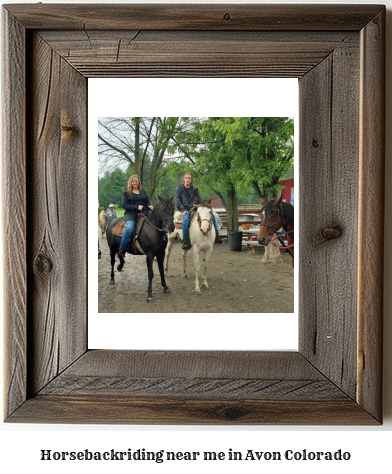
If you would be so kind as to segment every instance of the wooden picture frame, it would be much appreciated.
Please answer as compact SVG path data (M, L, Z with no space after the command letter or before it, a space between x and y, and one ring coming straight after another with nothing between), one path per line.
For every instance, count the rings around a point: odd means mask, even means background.
M5 315L6 321L5 418L6 422L77 423L370 425L382 423L382 318L385 74L385 7L381 5L98 5L16 4L3 6L4 36L4 167ZM299 352L90 351L87 346L87 77L298 77L300 93L300 192L299 312ZM78 230L68 224L78 202Z

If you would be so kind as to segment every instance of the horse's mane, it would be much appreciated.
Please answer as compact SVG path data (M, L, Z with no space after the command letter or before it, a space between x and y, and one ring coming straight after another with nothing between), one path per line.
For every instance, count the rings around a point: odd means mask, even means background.
M206 207L211 209L212 208L211 204L211 200L209 199L203 199L199 200L198 206L202 207Z
M294 222L294 206L289 203L282 201L281 204L280 203L283 213L283 218L284 222L290 223ZM272 201L268 201L265 205L264 211L266 216L270 215L274 207L276 207L275 200L270 200Z
M162 221L161 215L159 213L159 206L160 208L162 202L166 200L171 200L171 199L167 197L163 197L161 201L157 200L157 201L153 207L153 210L147 214L147 217L150 222L155 225L159 225Z
M285 221L290 223L294 222L294 207L292 204L285 202L281 202Z

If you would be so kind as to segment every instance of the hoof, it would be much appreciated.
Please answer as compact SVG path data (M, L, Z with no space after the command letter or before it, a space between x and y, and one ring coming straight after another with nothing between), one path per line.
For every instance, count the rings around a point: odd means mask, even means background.
M199 289L195 289L195 293L199 295L201 295L201 290Z
M165 288L164 289L164 293L170 293L170 289L167 287Z
M117 267L117 271L120 272L122 271L123 267L123 265L118 265Z
M147 299L147 303L150 303L154 301L153 297L148 297Z
M114 285L115 283L114 279L113 281L112 279L110 282L110 285Z
M188 274L185 273L184 276L184 278L188 278Z

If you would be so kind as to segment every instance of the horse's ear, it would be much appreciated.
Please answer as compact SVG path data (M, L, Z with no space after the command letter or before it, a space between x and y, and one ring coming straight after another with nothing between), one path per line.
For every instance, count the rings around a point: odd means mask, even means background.
M173 195L172 193L168 199L171 201L173 201Z
M201 201L200 198L196 197L195 204L198 205L202 202Z
M266 203L266 201L262 198L260 196L259 200L262 205L265 205Z
M163 198L162 197L158 195L157 198L158 196L158 201L161 202L163 201Z
M211 198L210 198L205 202L209 205L210 205L212 200L212 196Z
M280 197L276 199L275 203L276 205L280 205L281 204L282 196L282 194Z

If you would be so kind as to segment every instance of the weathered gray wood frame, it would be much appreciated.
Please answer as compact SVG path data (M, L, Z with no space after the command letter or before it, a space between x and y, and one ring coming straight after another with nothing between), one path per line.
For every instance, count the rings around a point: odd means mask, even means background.
M27 5L4 5L3 123L4 193L6 367L5 372L5 419L10 422L87 423L286 424L378 424L382 422L382 324L384 124L385 6L376 5ZM300 258L300 336L298 352L163 352L87 350L87 281L86 238L69 230L68 219L76 203L86 222L87 178L87 78L96 76L192 77L298 77L300 86ZM332 224L341 229L341 237L330 241L325 229Z

